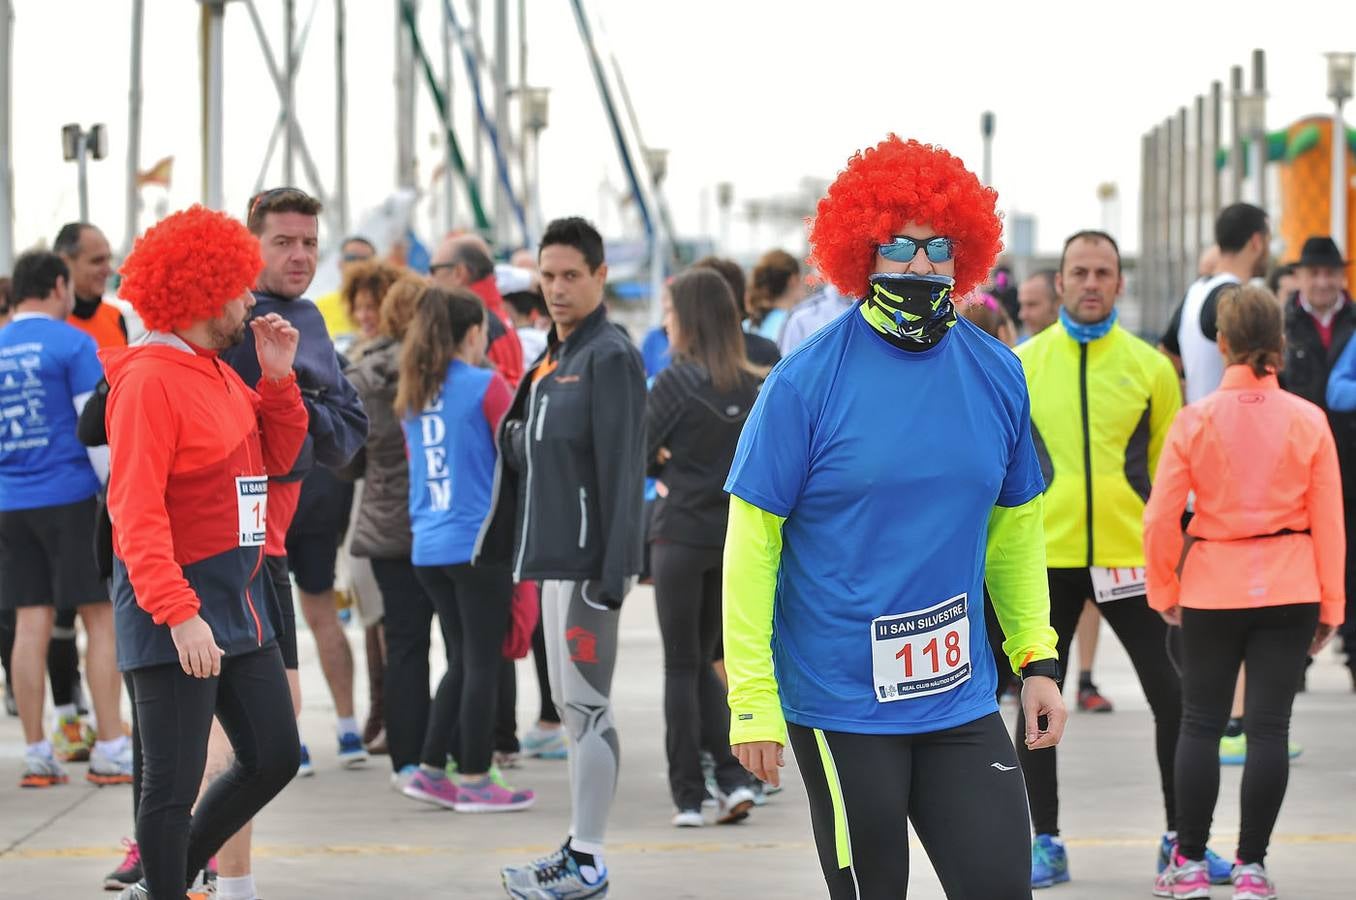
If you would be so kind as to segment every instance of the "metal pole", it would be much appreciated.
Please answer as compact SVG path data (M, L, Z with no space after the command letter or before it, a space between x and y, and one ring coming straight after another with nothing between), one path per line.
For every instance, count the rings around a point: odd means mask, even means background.
M982 180L985 186L992 186L992 142L995 124L995 117L993 113L985 111L981 117L981 129L983 140Z
M484 146L484 133L479 117L473 116L471 177L476 181L477 188L483 190L484 184L483 172L484 168L483 150ZM477 60L477 65L484 65L483 49L484 45L480 13L481 9L480 0L469 0L471 49Z
M452 58L452 23L450 6L443 4L442 11L443 26L441 43L445 101L447 105L449 122L452 114L453 65ZM451 232L454 227L454 215L456 188L450 141L444 135L443 232Z
M295 126L295 93L296 57L294 44L295 36L295 0L284 0L283 6L284 22L283 74L284 82L283 113L285 120L285 128L283 138L283 165L282 178L284 184L290 186L295 185L294 152Z
M1170 118L1158 126L1157 157L1159 176L1157 180L1158 197L1157 206L1158 211L1157 250L1159 265L1160 281L1151 300L1153 306L1157 306L1174 292L1174 263L1171 252L1172 160L1172 145L1171 122Z
M508 0L495 0L495 44L494 71L495 75L494 96L494 113L496 126L501 136L508 136L511 131L508 109L509 35L509 13ZM511 214L509 199L501 179L496 181L494 224L496 229L496 245L503 247L509 242L509 222ZM526 234L521 239L526 243Z
M128 147L126 179L125 229L122 255L129 253L138 230L140 203L140 194L138 182L142 100L142 39L144 12L144 0L133 0L131 28L131 66L129 86Z
M1252 59L1252 84L1253 92L1256 97L1255 123L1256 129L1252 136L1254 165L1253 174L1255 181L1255 197L1257 206L1266 210L1268 197L1266 171L1268 153L1265 112L1266 87L1265 82L1265 52L1260 49L1254 49Z
M1342 111L1342 100L1335 101L1332 123L1332 131L1330 225L1331 236L1344 256L1348 253L1348 237L1347 232L1348 212L1347 207L1348 189L1346 128Z
M397 186L416 188L415 121L415 96L413 50L413 36L407 32L413 25L406 25L400 13L404 0L396 0L397 11L396 56L397 150ZM417 0L410 0L412 10L417 13ZM417 22L417 18L412 16L412 21Z
M77 150L78 195L79 219L82 223L89 221L88 187L87 180L87 132L81 130Z
M1188 217L1191 173L1188 164L1187 133L1187 108L1183 106L1179 108L1176 123L1176 130L1178 138L1176 153L1178 173L1177 190L1177 212L1176 257L1179 262L1179 284L1183 291L1192 279L1194 272L1194 261L1190 255L1188 237Z
M1231 126L1232 146L1229 161L1231 184L1230 203L1242 202L1243 197L1244 141L1241 125L1240 102L1243 92L1243 83L1244 75L1242 66L1232 66L1231 71Z
M542 231L537 175L539 168L536 158L539 135L532 134L522 113L529 102L528 91L528 63L527 8L526 0L518 0L517 11L518 35L518 75L517 92L520 114L519 118L520 128L519 141L520 169L523 181L523 202L528 211L528 221L532 233L525 237L525 245L531 250L536 235ZM534 146L528 147L530 141Z
M0 0L0 271L9 272L12 267L13 253L13 209L10 126L12 43L13 15L10 0Z
M224 39L224 2L220 0L204 1L203 12L205 19L205 42L204 163L204 204L210 208L220 210L224 207L223 188L223 145Z
M336 182L334 196L339 230L346 235L350 228L349 207L347 192L347 100L346 77L346 12L344 0L335 0L336 106Z
M1216 162L1222 145L1223 107L1223 87L1220 81L1216 80L1211 82L1211 140L1207 162L1211 186L1210 213L1210 222L1213 223L1222 207L1222 172Z
M1151 239L1152 203L1152 137L1147 133L1141 136L1139 227L1138 239L1139 251L1136 293L1143 309L1147 296L1146 285L1150 283L1149 276L1153 265Z
M1207 243L1208 228L1205 210L1205 183L1209 176L1209 170L1204 167L1207 159L1205 136L1205 96L1197 95L1195 99L1194 113L1195 127L1195 164L1192 168L1194 179L1194 190L1195 252L1197 256L1203 251Z

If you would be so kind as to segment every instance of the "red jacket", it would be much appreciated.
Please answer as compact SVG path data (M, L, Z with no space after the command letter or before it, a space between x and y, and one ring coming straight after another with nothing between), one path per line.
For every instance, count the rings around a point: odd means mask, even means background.
M524 372L524 363L521 343L497 287L493 274L469 286L470 290L481 299L489 315L487 331L489 342L486 356L512 388L516 388Z
M108 500L116 556L115 603L119 668L126 670L178 660L168 628L199 614L211 626L215 639L228 656L256 649L274 638L273 617L259 604L275 602L262 565L266 507L259 502L267 476L288 473L307 433L308 418L294 375L275 383L262 378L254 392L214 353L194 349L174 336L155 334L143 345L101 351L110 388L106 416L110 453Z

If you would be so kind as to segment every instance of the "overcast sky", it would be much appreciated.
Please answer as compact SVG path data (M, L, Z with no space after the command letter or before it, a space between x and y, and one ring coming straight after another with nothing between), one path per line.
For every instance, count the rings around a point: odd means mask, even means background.
M1146 130L1222 80L1258 46L1268 53L1268 128L1277 129L1306 114L1327 113L1325 50L1356 50L1356 4L1347 0L1264 2L930 2L739 0L591 0L626 75L647 143L671 149L667 190L680 232L718 229L713 186L725 180L735 185L737 211L747 199L795 193L804 177L830 179L853 151L892 132L944 145L979 170L981 110L997 113L993 171L1002 209L1038 215L1038 247L1056 250L1065 233L1101 223L1096 186L1113 180L1121 190L1120 234L1129 249L1137 246L1140 139ZM123 236L131 0L14 0L13 119L17 249L28 246L78 214L75 167L62 161L59 134L63 122L108 123L111 154L90 169L91 214L118 247ZM541 148L545 216L579 213L601 220L614 237L624 227L603 185L625 185L567 0L528 0L529 79L552 89L550 123ZM146 4L142 167L167 154L176 156L170 210L201 199L198 4L189 0L152 0ZM386 197L396 181L392 66L396 0L348 0L350 206L356 212ZM228 210L239 215L258 173L278 104L244 5L233 1L227 8L225 191ZM328 189L334 182L333 3L320 0L297 87L301 125ZM440 157L430 140L436 126L432 104L421 87L418 138L424 184ZM732 227L733 250L747 252L796 237L765 227L756 235L738 214ZM279 56L282 0L256 0ZM439 0L422 0L423 37L437 55ZM297 0L299 29L313 0ZM463 109L459 131L470 133Z

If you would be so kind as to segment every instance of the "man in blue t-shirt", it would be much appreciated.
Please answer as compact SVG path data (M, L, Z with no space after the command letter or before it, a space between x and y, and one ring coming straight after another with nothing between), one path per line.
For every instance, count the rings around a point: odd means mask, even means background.
M73 306L68 267L56 254L34 251L20 257L13 270L14 316L0 334L0 608L16 610L16 632L10 673L27 744L21 786L48 787L69 780L42 733L46 660L56 609L76 609L87 631L87 674L98 724L98 739L91 754L88 780L100 784L132 782L131 745L120 729L120 680L115 666L113 614L94 556L96 496L107 473L106 450L87 450L76 437L77 416L103 375L93 339L63 321Z

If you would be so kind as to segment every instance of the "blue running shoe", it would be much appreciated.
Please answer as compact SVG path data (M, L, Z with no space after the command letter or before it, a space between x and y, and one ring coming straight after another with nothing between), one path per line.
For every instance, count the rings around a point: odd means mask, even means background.
M297 777L310 777L314 776L315 772L309 753L308 749L305 744L302 744L300 750L300 762L297 774Z
M562 846L557 852L524 866L506 867L501 870L502 883L509 896L521 900L598 900L608 894L608 873L605 866L599 871L590 866L580 866L566 846Z
M1059 883L1068 882L1070 878L1067 855L1063 841L1058 836L1039 834L1032 843L1032 865L1031 888L1036 889L1047 888Z
M1231 884L1233 864L1208 848L1206 848L1206 862L1208 866L1211 883L1216 885ZM1157 862L1157 872L1161 874L1168 866L1176 844L1177 836L1175 832L1165 832L1161 840Z
M369 756L360 736L356 733L351 732L340 735L338 741L338 759L343 768L353 768L362 766L368 761Z

